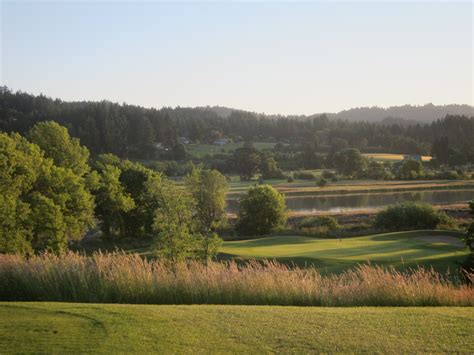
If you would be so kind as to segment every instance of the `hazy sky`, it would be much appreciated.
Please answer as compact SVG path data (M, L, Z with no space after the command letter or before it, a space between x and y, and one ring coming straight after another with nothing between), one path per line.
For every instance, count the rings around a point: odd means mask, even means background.
M334 3L330 2L304 3L140 3L88 2L78 3L6 2L1 0L1 83L13 89L70 100L94 100L105 99L150 107L220 105L260 112L294 114L338 111L350 107L432 103L436 104L459 103L473 104L473 2Z

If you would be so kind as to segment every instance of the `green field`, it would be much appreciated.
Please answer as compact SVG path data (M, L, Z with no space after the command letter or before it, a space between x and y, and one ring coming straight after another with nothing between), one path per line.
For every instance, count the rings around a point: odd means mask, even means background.
M322 272L339 272L347 268L369 261L373 264L382 265L391 265L401 269L420 265L430 267L442 272L456 269L456 261L461 261L467 254L460 240L460 233L444 231L417 231L382 234L340 239L325 239L300 236L277 236L248 240L224 242L221 252L228 257L239 257L247 259L275 259L281 262L293 262L300 265L313 264Z
M191 306L114 305L106 304L28 303L0 303L0 350L1 354L14 353L186 353L211 353L324 352L417 353L457 352L472 353L474 349L474 308L439 307L407 308L366 307L350 308L322 308L250 306L217 306L213 305Z

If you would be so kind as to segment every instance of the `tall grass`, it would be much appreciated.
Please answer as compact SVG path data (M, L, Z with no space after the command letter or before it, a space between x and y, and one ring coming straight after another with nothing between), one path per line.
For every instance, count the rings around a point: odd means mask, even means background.
M465 285L455 285L446 278L432 271L420 268L407 273L366 265L362 265L353 270L338 275L322 276L313 268L290 267L274 262L259 263L251 262L241 265L234 263L211 263L207 266L196 262L192 262L170 265L164 262L146 260L137 255L127 255L119 253L105 254L97 253L90 257L70 252L62 256L44 255L26 259L13 255L0 255L0 300L89 302L108 303L191 304L243 304L321 306L474 306L474 287Z

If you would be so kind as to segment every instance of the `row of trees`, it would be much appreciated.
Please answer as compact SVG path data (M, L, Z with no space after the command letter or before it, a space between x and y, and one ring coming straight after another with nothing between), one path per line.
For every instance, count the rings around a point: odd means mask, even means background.
M121 159L111 154L103 154L91 161L88 149L80 145L79 140L70 136L66 128L52 121L46 121L37 124L30 129L26 138L16 133L0 133L0 252L30 254L45 251L60 253L66 249L71 241L80 240L93 228L99 227L104 238L113 240L126 237L136 238L154 236L154 251L161 257L175 261L190 258L208 260L215 255L222 241L216 232L225 222L227 181L220 172L196 167L185 177L183 185L179 185L160 174L138 163ZM262 185L253 188L242 198L238 228L244 234L265 234L281 227L286 222L286 210L283 197L270 186Z
M0 133L0 252L29 254L45 250L58 253L66 249L69 242L80 239L91 229L98 225L105 238L134 237L156 235L155 249L159 255L174 260L192 256L206 260L215 255L220 239L214 231L225 218L225 195L227 187L225 177L218 172L196 168L186 179L184 188L168 180L161 175L141 165L110 154L101 155L89 165L89 150L80 145L78 139L70 137L66 128L51 121L39 123L32 127L25 138L16 133Z
M298 148L302 168L318 167L320 154L331 154L339 150L351 147L367 152L386 152L416 154L434 154L442 164L460 165L474 161L474 149L471 142L474 132L474 119L462 116L448 116L428 124L386 124L362 122L352 122L336 119L329 119L324 115L304 116L300 117L270 116L235 110L227 117L223 117L211 109L195 108L179 108L147 109L137 106L107 102L65 102L19 92L15 93L4 87L0 91L0 131L25 133L35 124L48 118L67 127L72 135L80 140L93 154L112 153L121 157L132 157L146 159L153 157L157 141L169 149L160 159L183 159L183 147L178 144L178 137L183 136L194 142L212 143L218 137L230 137L237 141L267 141L291 143ZM288 161L295 161L292 156Z

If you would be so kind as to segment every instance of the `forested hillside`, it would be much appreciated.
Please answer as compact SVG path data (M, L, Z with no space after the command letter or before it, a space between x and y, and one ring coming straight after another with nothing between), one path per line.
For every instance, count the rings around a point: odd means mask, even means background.
M436 110L433 111L433 122L428 124L409 124L405 121L389 120L383 123L355 122L348 121L358 115L350 116L351 111L347 111L347 120L331 118L326 115L316 115L305 117L269 116L237 110L232 110L228 116L214 112L214 108L171 108L151 109L133 105L112 103L108 101L92 102L67 102L56 99L19 92L13 92L4 86L0 91L0 130L8 132L15 131L23 134L36 123L45 120L53 120L67 127L71 135L80 139L81 143L88 147L92 154L113 153L123 157L148 158L156 145L172 148L179 145L179 137L184 137L194 143L211 143L220 138L228 138L234 141L255 141L288 143L307 146L313 150L327 152L349 147L353 147L365 152L383 152L431 154L437 149L442 149L450 154L462 156L461 162L474 161L474 154L472 142L474 135L474 118L465 116L447 116L440 119Z

